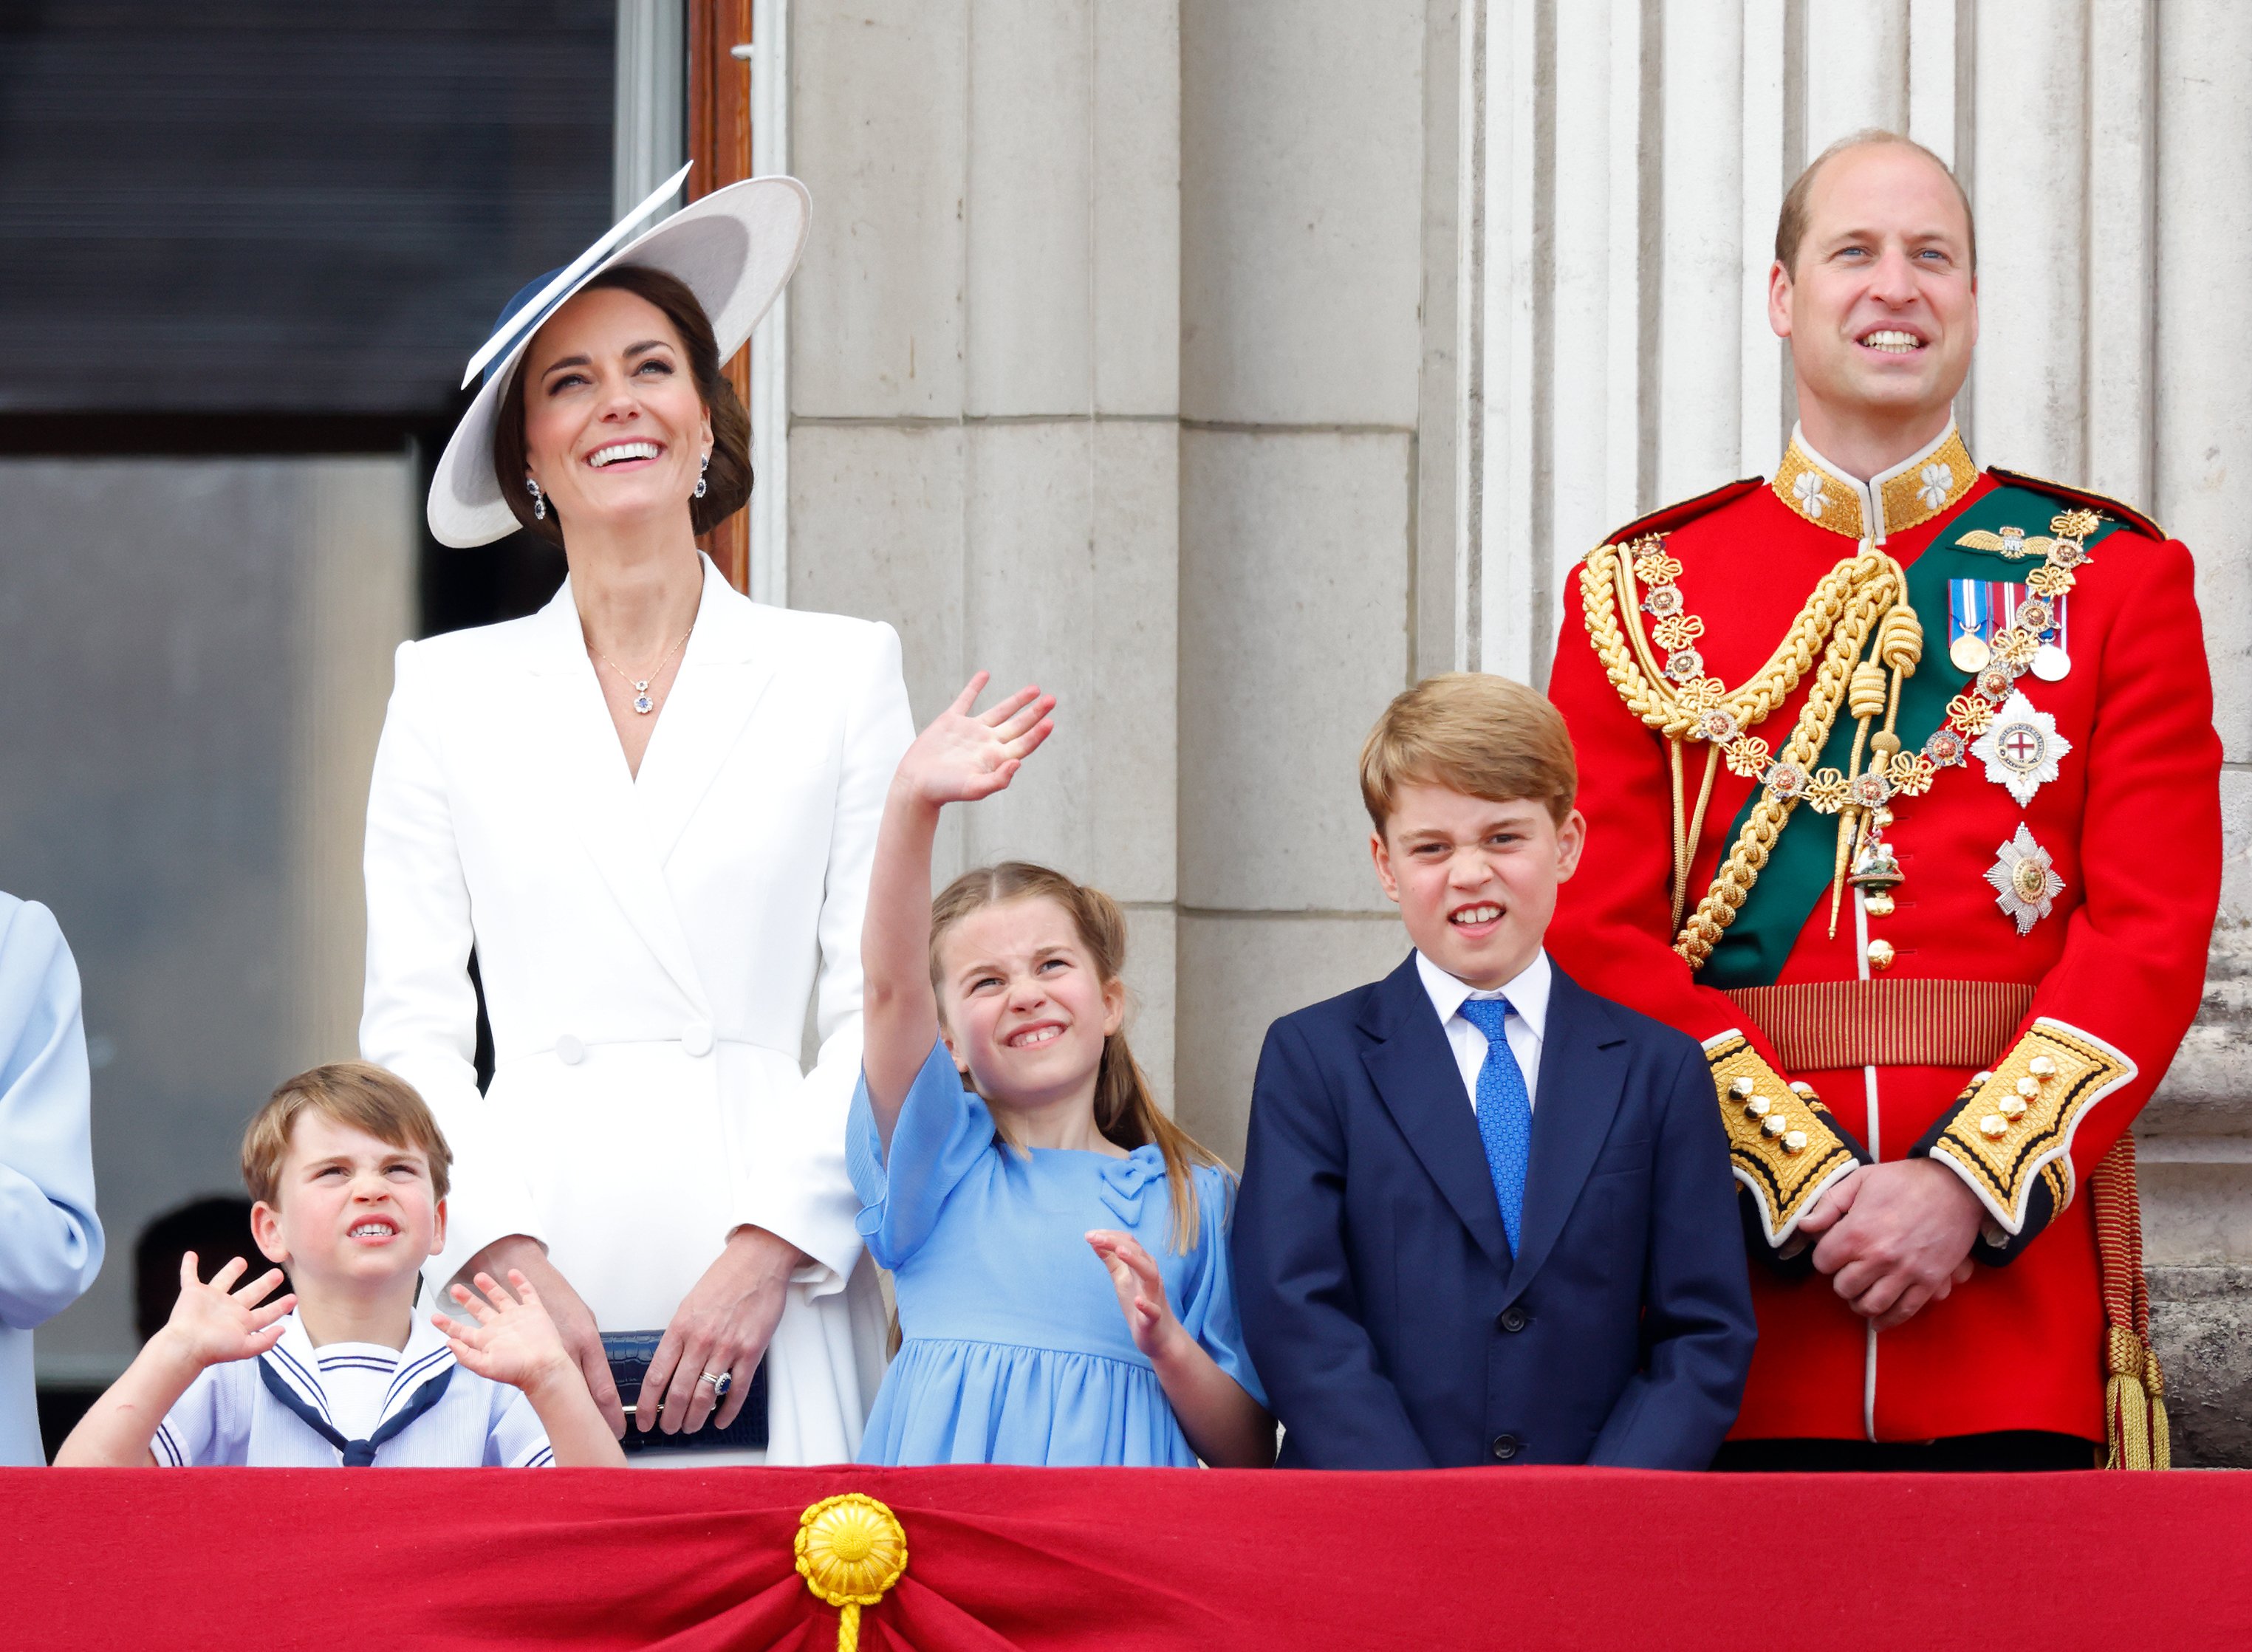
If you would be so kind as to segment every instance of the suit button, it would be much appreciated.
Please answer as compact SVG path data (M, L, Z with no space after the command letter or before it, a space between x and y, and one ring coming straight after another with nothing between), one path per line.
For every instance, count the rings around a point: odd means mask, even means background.
M554 1051L557 1058L566 1065L575 1065L584 1061L587 1052L583 1043L574 1036L564 1033L555 1041Z
M699 1021L691 1024L684 1029L681 1037L681 1044L687 1053L692 1057L701 1058L710 1053L715 1045L713 1030L709 1024Z
M1505 1461L1513 1459L1521 1448L1521 1443L1514 1434L1504 1433L1496 1437L1491 1446L1492 1454L1497 1460Z
M1498 1329L1505 1333L1516 1333L1521 1331L1529 1322L1529 1315L1519 1307L1513 1306L1499 1315L1497 1319Z

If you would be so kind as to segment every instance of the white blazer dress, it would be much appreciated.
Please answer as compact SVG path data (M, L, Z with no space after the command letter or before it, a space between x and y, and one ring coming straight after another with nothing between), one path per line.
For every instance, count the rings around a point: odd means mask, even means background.
M446 1252L426 1269L425 1304L469 1255L511 1232L538 1238L607 1331L660 1330L737 1225L758 1225L807 1253L767 1355L772 1463L851 1461L881 1371L884 1323L843 1157L846 1119L861 1060L860 933L879 818L896 764L914 735L895 632L883 624L758 606L733 592L706 558L699 614L636 777L629 773L586 648L569 584L532 617L403 644L373 773L365 848L369 941L361 1053L410 1080L430 1104L455 1155ZM482 1096L473 1072L476 1001L467 968L475 947L494 1041L497 1071ZM810 1002L817 1017L819 1059L809 1073L799 1064Z

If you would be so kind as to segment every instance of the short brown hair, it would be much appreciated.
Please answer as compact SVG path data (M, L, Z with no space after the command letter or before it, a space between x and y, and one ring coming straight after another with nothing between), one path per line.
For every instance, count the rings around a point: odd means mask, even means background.
M580 293L615 288L635 294L662 311L680 339L692 377L712 421L713 438L705 496L688 501L692 531L700 536L744 507L753 491L748 416L719 359L714 332L703 306L685 283L660 269L619 264L587 281ZM560 512L552 503L545 518L534 517L532 498L525 486L525 377L532 352L527 349L519 358L496 411L491 462L502 496L521 525L553 545L563 546L566 537Z
M1576 797L1576 760L1561 714L1546 698L1523 684L1493 674L1456 672L1432 676L1395 698L1377 721L1361 749L1359 774L1362 798L1376 830L1382 833L1401 787L1430 784L1491 802L1530 801L1544 804L1560 826L1570 814Z
M1845 152L1860 148L1889 145L1906 147L1925 156L1942 170L1954 187L1964 212L1968 232L1967 255L1970 270L1977 268L1975 217L1967 193L1950 165L1929 148L1900 133L1873 128L1854 132L1828 146L1799 174L1784 196L1778 216L1775 246L1775 260L1795 278L1795 260L1807 229L1808 201L1816 177L1825 165Z
M278 1203L280 1176L295 1121L306 1111L316 1111L395 1147L420 1149L428 1159L435 1197L444 1199L449 1190L450 1149L426 1104L413 1086L389 1071L369 1063L355 1061L323 1065L283 1081L249 1122L241 1145L241 1169L245 1185L254 1198L271 1205Z

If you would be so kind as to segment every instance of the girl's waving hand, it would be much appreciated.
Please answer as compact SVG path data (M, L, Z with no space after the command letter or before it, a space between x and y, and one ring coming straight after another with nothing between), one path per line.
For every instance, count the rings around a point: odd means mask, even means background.
M1106 1266L1136 1347L1154 1363L1175 1350L1175 1344L1186 1336L1171 1308L1160 1271L1143 1246L1130 1235L1113 1230L1094 1230L1087 1235L1088 1243Z
M1025 758L1041 745L1053 728L1048 715L1056 706L1055 698L1028 684L982 713L974 712L975 701L990 679L989 672L977 672L954 703L921 732L901 760L894 784L934 810L949 802L977 802L1006 788Z
M1158 1266L1132 1235L1114 1230L1091 1230L1086 1240L1107 1267L1136 1347L1150 1360L1185 1436L1200 1458L1214 1467L1268 1467L1275 1458L1275 1438L1272 1419L1262 1405L1222 1369L1182 1324L1171 1308Z
M864 976L864 1073L880 1135L886 1143L912 1083L939 1034L938 1006L929 977L931 847L940 813L947 803L978 801L1006 788L1023 762L1051 734L1056 699L1029 684L980 714L973 709L990 675L980 670L953 703L913 743L896 770L879 831L860 951Z

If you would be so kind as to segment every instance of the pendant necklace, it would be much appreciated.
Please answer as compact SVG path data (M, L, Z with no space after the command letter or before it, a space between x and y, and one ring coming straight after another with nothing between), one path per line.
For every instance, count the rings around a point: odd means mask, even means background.
M636 691L636 697L630 705L637 714L649 715L656 709L649 691L652 683L684 645L692 633L692 626L691 632L685 632L646 677L636 678L597 649L594 650L599 659Z

